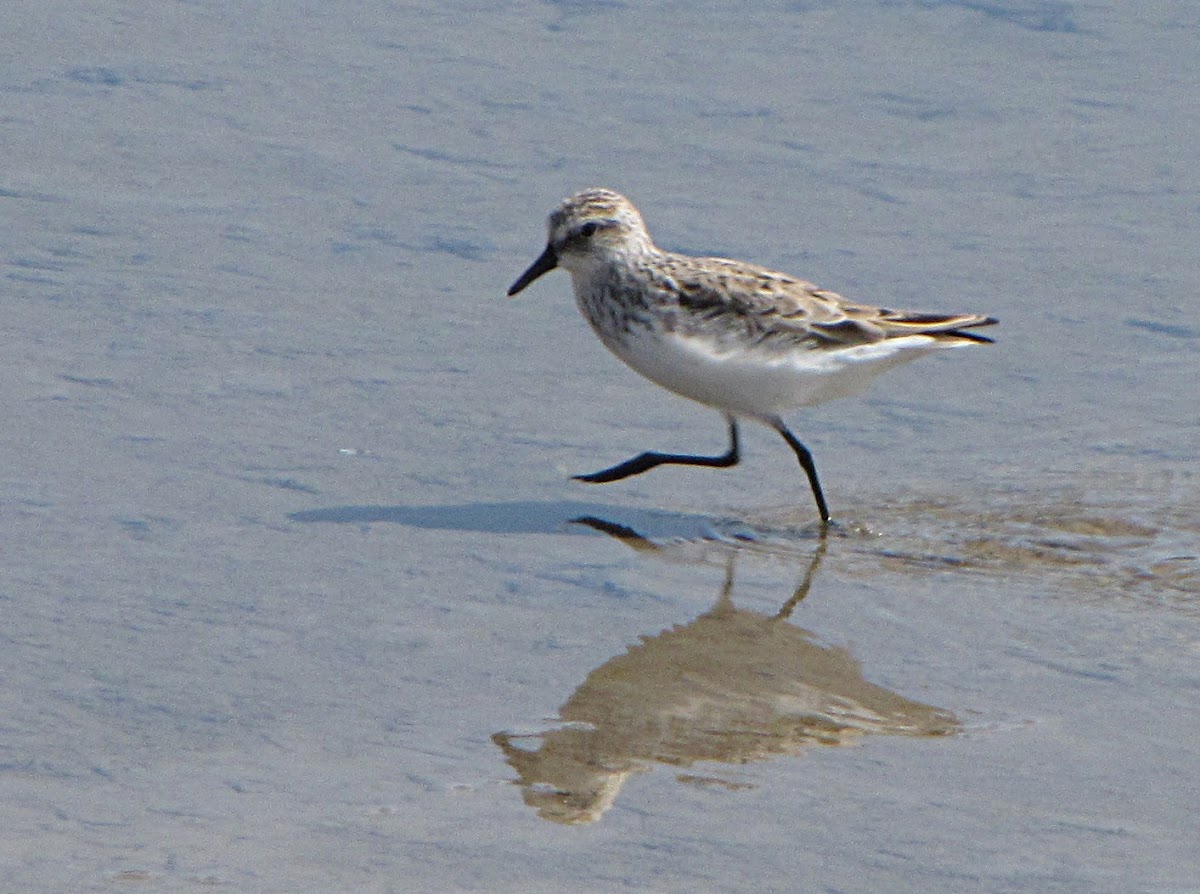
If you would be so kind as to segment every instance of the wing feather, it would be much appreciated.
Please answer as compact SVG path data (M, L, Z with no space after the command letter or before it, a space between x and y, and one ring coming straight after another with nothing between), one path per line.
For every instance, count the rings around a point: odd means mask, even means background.
M975 314L939 314L889 309L850 302L839 294L791 276L754 265L722 258L693 258L672 254L663 269L674 287L662 291L673 296L682 315L693 318L698 325L720 319L724 325L739 329L761 341L785 340L795 343L809 342L811 347L850 347L903 336L922 335L987 342L991 339L964 330L997 322L994 318Z

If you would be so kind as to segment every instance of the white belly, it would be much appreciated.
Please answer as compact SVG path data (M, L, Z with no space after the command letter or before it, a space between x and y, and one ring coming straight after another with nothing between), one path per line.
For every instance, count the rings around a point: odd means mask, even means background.
M829 350L763 351L750 346L744 352L716 347L712 339L654 332L639 328L607 346L630 367L657 384L681 396L733 414L762 419L780 415L792 409L863 393L876 377L887 370L943 348L966 343L917 335L888 339L874 344Z

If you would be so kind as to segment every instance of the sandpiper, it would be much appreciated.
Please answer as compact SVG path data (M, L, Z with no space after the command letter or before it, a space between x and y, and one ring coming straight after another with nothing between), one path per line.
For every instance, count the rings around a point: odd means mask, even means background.
M575 479L606 484L667 464L728 468L739 463L738 418L750 419L774 429L788 442L807 476L823 525L831 518L811 454L781 420L786 411L864 392L876 376L888 369L943 348L991 342L989 338L966 330L998 322L992 317L973 314L935 314L893 310L855 303L803 280L745 262L723 258L693 257L661 250L652 241L639 211L627 198L611 190L591 187L566 199L549 215L547 248L507 291L512 297L547 272L561 266L571 274L578 307L604 345L637 372L670 391L723 412L727 421L731 446L722 456L701 456L647 452L612 467Z

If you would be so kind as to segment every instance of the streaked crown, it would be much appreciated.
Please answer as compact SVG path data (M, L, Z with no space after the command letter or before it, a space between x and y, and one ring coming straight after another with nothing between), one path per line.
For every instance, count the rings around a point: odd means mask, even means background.
M598 245L620 245L626 248L652 248L653 246L639 211L627 198L612 190L601 188L590 188L579 192L564 200L550 215L548 221L548 242L561 255L565 253L594 251Z

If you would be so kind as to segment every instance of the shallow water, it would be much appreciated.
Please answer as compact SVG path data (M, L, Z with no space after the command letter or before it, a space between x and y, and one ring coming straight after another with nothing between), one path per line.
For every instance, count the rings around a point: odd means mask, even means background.
M1189 4L1010 2L795 3L735 13L719 4L364 5L356 8L29 3L8 15L0 217L6 319L0 585L0 889L18 891L196 890L859 891L1200 891L1196 820L1200 687L1200 441L1197 279L1195 21ZM576 314L564 274L549 275L511 302L502 293L541 248L544 215L564 195L591 184L628 193L666 248L750 258L871 303L998 315L997 342L891 372L868 397L795 414L794 428L813 450L837 524L822 541L805 482L774 433L748 429L736 470L668 469L600 488L567 480L647 449L721 450L721 419L646 385L604 352Z

